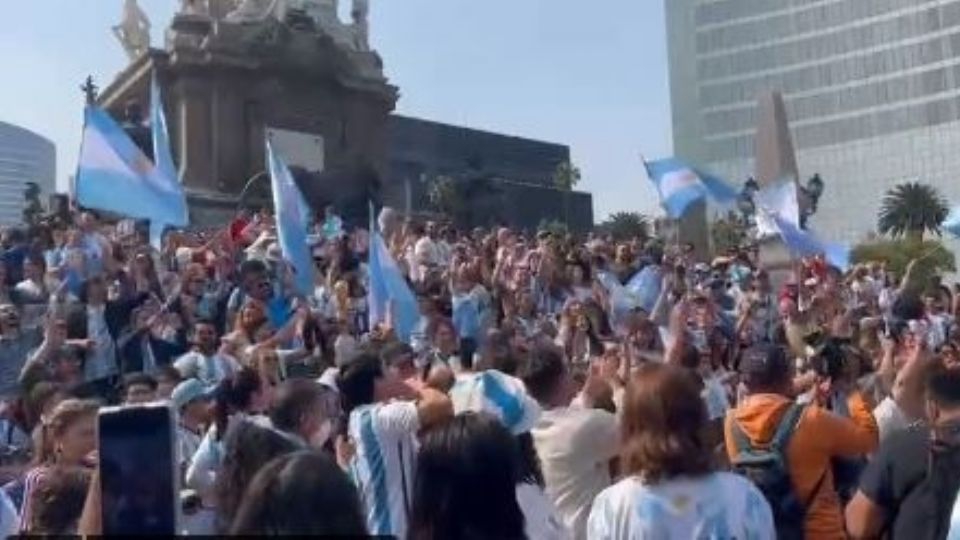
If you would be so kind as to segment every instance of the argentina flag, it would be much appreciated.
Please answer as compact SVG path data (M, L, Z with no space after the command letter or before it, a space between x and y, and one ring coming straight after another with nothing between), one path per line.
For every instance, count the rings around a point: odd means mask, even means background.
M267 159L271 180L278 240L285 260L291 265L294 272L294 283L299 295L308 296L314 291L314 270L311 249L307 241L307 216L309 211L289 169L281 156L275 151L271 142L267 139L266 144Z
M85 109L85 121L78 168L74 184L76 202L83 207L112 212L131 218L146 219L161 226L183 227L187 225L186 206L182 190L175 178L168 177L148 159L110 115L98 107L90 106Z
M683 215L690 205L706 197L721 204L728 204L736 200L739 196L738 192L721 179L704 173L676 158L661 159L644 163L651 180L657 188L662 205L668 216L673 219L678 219Z
M419 306L416 297L404 278L397 264L391 255L380 233L374 229L370 237L368 269L369 273L369 282L368 299L370 327L391 320L398 339L409 344L411 335L420 318Z
M839 244L822 241L814 232L802 230L783 216L768 213L768 217L774 222L785 245L794 257L810 257L820 255L824 255L825 260L830 264L842 270L847 270L850 265L851 250L846 246Z

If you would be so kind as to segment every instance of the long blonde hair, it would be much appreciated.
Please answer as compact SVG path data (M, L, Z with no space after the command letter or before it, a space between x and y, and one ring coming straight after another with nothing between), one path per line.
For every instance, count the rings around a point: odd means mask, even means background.
M44 465L53 463L56 457L56 444L66 431L79 420L92 415L96 415L100 406L99 402L92 400L68 399L59 403L47 417L41 419L41 426L38 444L36 445L37 451L34 457L34 465Z

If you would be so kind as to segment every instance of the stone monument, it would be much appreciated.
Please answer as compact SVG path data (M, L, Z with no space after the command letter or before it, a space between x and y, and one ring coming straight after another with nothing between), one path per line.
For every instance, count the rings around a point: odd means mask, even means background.
M398 98L398 90L384 77L380 56L356 39L355 26L338 21L335 0L210 0L203 2L184 1L166 33L164 49L150 49L136 58L99 94L98 103L120 119L127 102L149 103L150 78L156 75L165 102L172 150L188 195L194 223L219 222L234 211L241 191L251 178L264 173L265 134L269 128L301 133L306 137L323 139L325 174L334 173L339 182L352 182L350 171L363 171L363 178L383 174L386 166L387 122ZM307 198L311 198L311 186L301 182ZM316 196L311 204L321 205L327 203Z
M799 176L796 157L787 118L786 110L782 95L778 92L772 92L760 97L758 104L758 123L755 143L756 155L756 179L761 189L778 181L789 180L796 183ZM794 266L792 256L778 236L772 236L760 241L759 259L762 265L769 271L772 283L777 289L790 278Z

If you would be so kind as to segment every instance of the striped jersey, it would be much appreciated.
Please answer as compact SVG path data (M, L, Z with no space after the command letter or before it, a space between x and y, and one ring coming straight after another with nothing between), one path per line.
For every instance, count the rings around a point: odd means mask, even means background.
M416 450L416 434L419 428L418 412L415 402L376 403L355 408L350 414L348 432L356 448L356 454L350 466L350 474L359 491L364 506L368 532L372 535L391 535L405 539L412 496Z

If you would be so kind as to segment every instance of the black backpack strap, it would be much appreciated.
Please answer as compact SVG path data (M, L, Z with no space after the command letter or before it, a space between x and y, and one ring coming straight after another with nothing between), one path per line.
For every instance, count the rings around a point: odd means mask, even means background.
M734 409L731 409L728 413L731 433L735 449L737 453L749 452L749 451L753 450L753 446L749 438L745 433L739 424L733 416Z
M776 431L771 441L771 450L775 451L785 457L786 449L790 439L796 428L804 411L805 407L793 402L783 414L780 420Z

